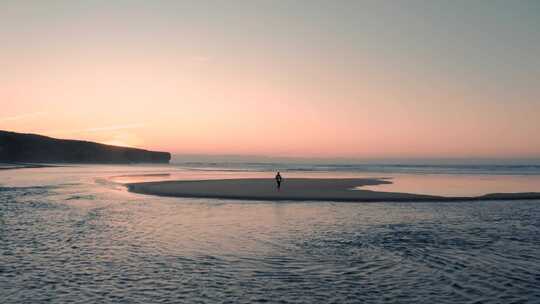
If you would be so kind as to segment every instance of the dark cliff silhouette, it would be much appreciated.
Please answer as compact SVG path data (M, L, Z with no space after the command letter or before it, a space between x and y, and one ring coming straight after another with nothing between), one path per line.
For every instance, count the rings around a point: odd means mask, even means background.
M4 131L0 131L0 162L54 163L117 163L169 163L171 156L169 152L158 152L132 148L107 145L87 141L58 139L34 134L27 134Z

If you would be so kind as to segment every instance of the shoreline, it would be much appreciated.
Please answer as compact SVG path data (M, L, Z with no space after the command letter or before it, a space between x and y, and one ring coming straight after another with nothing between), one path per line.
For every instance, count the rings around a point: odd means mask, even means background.
M15 163L0 163L0 170L11 170L20 169L39 168L59 167L62 167L59 165L39 164L35 164Z
M356 187L390 184L387 180L371 178L290 178L285 180L281 189L277 191L274 179L264 178L245 178L241 179L199 180L166 181L131 183L126 184L128 191L135 193L171 197L224 199L259 201L322 201L345 202L440 202L463 201L540 199L540 192L504 193L491 193L480 196L458 196L454 197L396 192L384 192L352 189Z

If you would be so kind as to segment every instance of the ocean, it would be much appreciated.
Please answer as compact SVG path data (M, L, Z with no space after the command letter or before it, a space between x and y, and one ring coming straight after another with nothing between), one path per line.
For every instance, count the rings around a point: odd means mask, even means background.
M536 164L375 164L238 163L183 162L170 165L90 165L0 170L0 303L540 303L540 200L454 202L360 203L315 202L270 202L209 199L167 198L129 193L122 184L126 182L169 179L195 179L272 176L279 169L287 177L372 177L391 178L404 191L438 191L448 195L484 191L540 191L540 166Z
M399 160L388 162L378 162L376 161L352 163L330 163L320 162L312 163L304 161L302 162L255 162L223 161L217 162L179 161L172 164L178 167L205 170L223 170L246 171L274 172L278 170L288 172L333 172L376 173L429 174L462 174L471 175L475 174L504 175L540 175L540 160L534 160L523 161L515 160L495 160L490 162L486 161L464 160L443 160L439 161L433 160L416 161L412 160L407 161Z

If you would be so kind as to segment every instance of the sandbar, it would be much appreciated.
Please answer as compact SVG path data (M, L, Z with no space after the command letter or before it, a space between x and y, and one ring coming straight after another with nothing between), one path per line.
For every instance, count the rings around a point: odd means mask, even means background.
M358 187L372 185L387 184L392 182L383 179L365 178L289 178L284 181L282 187L278 190L273 179L263 178L245 178L243 179L197 180L173 181L166 181L131 183L127 184L128 190L135 193L174 197L227 199L273 201L324 201L347 202L410 201L448 201L471 200L498 200L529 199L540 199L540 193L495 193L474 197L452 197L428 195L409 193L384 192L354 189Z

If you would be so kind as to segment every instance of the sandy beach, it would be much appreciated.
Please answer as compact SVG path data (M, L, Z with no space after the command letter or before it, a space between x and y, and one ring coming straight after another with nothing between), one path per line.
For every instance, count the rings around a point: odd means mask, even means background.
M399 201L441 201L474 200L521 199L533 199L540 198L540 193L495 193L473 197L449 197L408 193L384 192L354 189L356 187L386 184L392 183L382 179L369 179L349 178L345 179L331 178L295 178L287 179L279 191L273 179L255 179L232 179L185 181L169 181L134 183L127 184L129 191L137 193L164 196L200 198L212 198L271 201L281 200L288 201L329 201L352 202Z

